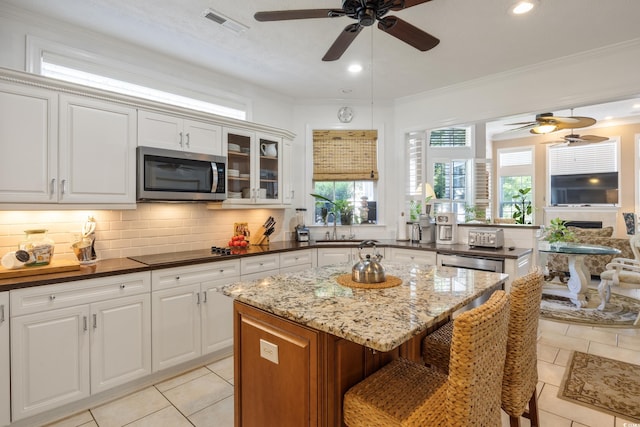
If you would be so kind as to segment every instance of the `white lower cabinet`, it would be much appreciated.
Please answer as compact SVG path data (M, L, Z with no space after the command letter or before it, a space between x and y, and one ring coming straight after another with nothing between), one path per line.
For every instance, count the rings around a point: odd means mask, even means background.
M240 260L227 261L158 270L152 271L152 344L153 348L152 367L154 372L182 363L208 353L233 346L233 319L232 312L233 300L221 294L221 287L240 279Z
M0 426L7 426L10 422L10 366L9 315L9 292L0 292Z
M429 251L414 249L391 248L387 248L387 256L390 261L403 262L414 262L427 264L432 265L436 265L436 251Z
M271 254L255 256L241 258L240 262L241 280L255 280L279 273L280 263L280 256L276 253Z
M134 273L125 275L15 290L11 292L11 392L12 422L17 420L67 404L151 373L150 319L150 273Z
M329 248L317 248L317 266L323 266L342 263L351 262L355 260L352 247L333 247Z
M280 266L280 273L293 272L305 270L316 266L317 260L316 249L307 249L305 250L296 250L296 251L280 253L280 258L279 262Z

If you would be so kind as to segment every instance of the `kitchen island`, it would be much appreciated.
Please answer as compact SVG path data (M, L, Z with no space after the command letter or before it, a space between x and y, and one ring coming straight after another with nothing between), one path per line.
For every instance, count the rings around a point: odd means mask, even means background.
M335 277L352 272L350 263L273 276L250 282L239 282L225 287L223 292L234 298L235 411L236 426L342 426L342 396L347 389L395 358L404 357L415 360L420 359L420 341L426 333L448 319L456 311L502 287L508 275L503 274L408 263L384 263L387 277L394 276L403 281L399 286L382 289L361 289L338 285Z

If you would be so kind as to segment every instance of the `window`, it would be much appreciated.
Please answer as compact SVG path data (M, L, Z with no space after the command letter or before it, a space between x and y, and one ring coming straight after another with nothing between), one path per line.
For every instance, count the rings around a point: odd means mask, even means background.
M444 211L457 213L458 222L464 222L466 217L465 213L474 206L477 197L474 185L477 177L474 168L472 144L474 128L463 126L408 133L406 137L406 171L405 206L409 219L415 221L420 213L424 213L425 194L425 183L430 184L435 194L435 199L429 202L434 213ZM485 188L480 198L484 200L489 196ZM483 206L481 216L486 215L486 200ZM481 179L486 183L486 173Z
M434 205L435 212L447 211L456 213L458 222L465 222L465 209L472 204L470 194L471 182L470 184L471 177L470 173L472 160L469 159L465 160L437 160L433 162L433 187L437 201Z
M447 128L434 130L430 132L429 143L430 147L465 147L470 146L470 133L468 127L462 127L458 128Z
M319 225L333 223L342 225L361 224L377 224L376 182L378 178L377 159L377 130L313 130L313 193L323 197L316 199L313 222ZM332 211L337 212L334 218L328 214Z
M321 199L317 199L314 211L314 224L319 225L325 225L334 222L341 225L362 224L373 224L377 223L377 203L375 199L375 186L373 181L320 181L314 183L314 189L313 193L324 197L335 203L335 208L340 213L336 219L330 213L334 208L331 202L328 202Z
M244 111L215 104L146 87L66 67L59 65L48 63L43 60L41 69L42 75L99 89L107 90L122 94L165 103L195 110L227 117L235 118L241 120L246 120L246 112Z
M229 92L210 88L204 83L190 82L160 73L155 73L146 68L142 69L131 64L36 37L27 36L27 70L33 73L87 86L173 105L246 121L248 117L249 101ZM159 90L152 87L162 81L162 87L170 90Z
M501 149L497 151L498 163L498 182L499 186L498 191L499 196L498 207L498 217L503 218L513 218L513 215L516 211L516 204L524 198L524 203L532 203L533 199L533 192L531 189L522 199L519 192L520 189L533 188L533 178L534 174L533 161L533 147L519 147L511 149ZM533 215L525 215L524 223L533 223Z

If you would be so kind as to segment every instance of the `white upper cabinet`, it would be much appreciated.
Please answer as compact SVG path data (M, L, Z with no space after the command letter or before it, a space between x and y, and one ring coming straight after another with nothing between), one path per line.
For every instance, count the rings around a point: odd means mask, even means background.
M58 96L56 92L39 88L0 82L0 155L0 203L49 203L58 201L53 185L58 173L58 121Z
M227 171L227 200L224 204L281 204L283 199L282 188L283 138L267 134L249 132L245 130L224 128L223 133L224 147L228 162Z
M57 185L59 203L135 203L136 165L135 161L136 133L136 110L126 106L84 97L62 94L60 100L59 181Z
M207 154L222 155L221 126L210 123L182 118L174 116L139 110L138 115L138 145Z
M48 90L0 82L0 155L0 203L61 203L126 204L135 203L135 164L136 110L126 106L76 95L60 94Z

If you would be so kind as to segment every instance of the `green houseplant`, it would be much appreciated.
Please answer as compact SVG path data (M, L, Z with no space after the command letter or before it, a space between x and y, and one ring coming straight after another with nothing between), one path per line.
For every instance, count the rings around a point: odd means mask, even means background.
M531 215L532 209L531 201L529 201L527 195L531 192L531 187L524 188L518 189L518 194L514 195L512 198L517 201L515 205L515 211L512 216L513 219L515 219L516 224L526 224L527 217Z
M342 225L349 225L351 224L354 211L351 201L341 199L333 201L324 196L317 194L311 193L310 195L325 202L327 202L331 204L333 208L328 212L332 212L335 216L335 222L339 217ZM325 222L326 225L326 219Z
M544 239L550 243L565 242L570 242L575 241L575 234L570 230L566 226L564 221L560 218L555 218L550 221L550 225L544 229Z

